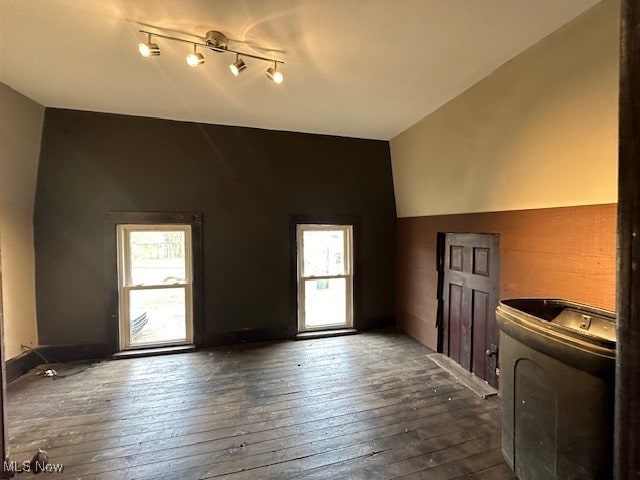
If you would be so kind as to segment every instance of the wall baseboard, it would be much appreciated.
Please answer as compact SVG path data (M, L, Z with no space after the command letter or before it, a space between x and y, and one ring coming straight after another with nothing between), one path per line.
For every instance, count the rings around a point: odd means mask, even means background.
M246 329L235 331L213 333L211 332L205 333L204 343L203 347L208 347L246 343L281 340L294 338L294 333L286 328L268 328Z
M115 352L113 346L105 343L90 343L84 344L46 345L37 347L5 361L7 383L26 373L39 365L47 363L60 363L83 360L100 359L105 358L111 355Z
M358 330L361 331L365 331L383 329L391 328L396 327L396 315L386 315L384 316L379 316L375 317L367 318L365 322L360 322Z
M214 333L210 332L205 334L203 347L212 347L217 346L269 341L273 341L296 338L296 333L293 328L283 327L277 328L267 328L245 329L237 331L219 332ZM364 331L378 329L383 329L395 326L396 317L392 315L371 318L367 318L365 322L357 322L360 326L357 330Z
M114 346L107 343L89 343L83 344L47 345L37 347L5 361L7 382L14 380L37 366L47 363L61 363L84 360L101 359L112 356L117 350ZM295 337L295 332L285 326L278 328L269 328L247 329L235 331L212 333L205 333L204 344L198 347L210 347L248 343L283 340L288 339L292 341ZM395 316L382 316L366 320L366 327L360 331L391 327L395 325Z
M10 359L6 360L5 364L6 376L6 381L9 382L15 379L44 362L35 352L34 350L29 350L17 356Z

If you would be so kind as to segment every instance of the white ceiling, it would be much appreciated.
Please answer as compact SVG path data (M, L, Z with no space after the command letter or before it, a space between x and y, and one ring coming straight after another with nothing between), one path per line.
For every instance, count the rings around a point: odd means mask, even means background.
M0 0L0 80L45 106L127 114L211 123L378 139L390 139L483 78L504 63L594 4L599 0L145 0ZM251 43L282 51L269 53L284 60L285 83L277 87L264 76L267 64L247 58L248 70L235 79L226 67L234 57L205 51L206 64L191 70L183 60L190 46L157 38L163 55L145 60L137 53L137 43L145 37L137 31L147 25L201 35L213 28L247 44L229 44L254 53L266 53L252 48Z

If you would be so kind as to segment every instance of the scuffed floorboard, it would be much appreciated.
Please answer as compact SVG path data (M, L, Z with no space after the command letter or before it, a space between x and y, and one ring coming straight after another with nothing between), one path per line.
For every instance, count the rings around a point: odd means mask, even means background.
M31 372L8 385L8 406L11 459L23 461L40 448L47 450L52 463L65 465L63 474L46 475L53 479L250 479L453 479L465 478L514 479L500 453L500 408L496 398L481 399L428 359L429 350L400 332L387 331L340 337L243 345L173 355L102 362L89 368L81 365L54 365L60 376L52 379Z

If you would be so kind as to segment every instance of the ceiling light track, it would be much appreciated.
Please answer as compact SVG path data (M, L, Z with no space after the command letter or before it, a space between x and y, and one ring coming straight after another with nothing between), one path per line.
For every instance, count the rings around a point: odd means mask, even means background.
M218 53L229 53L236 55L235 61L229 67L234 76L238 76L247 66L241 57L249 58L267 62L274 65L267 69L267 77L277 84L281 84L284 78L282 72L278 71L278 65L284 65L285 62L281 60L228 48L228 38L221 32L212 30L207 32L203 42L199 42L169 35L151 32L146 30L139 30L139 32L147 35L147 42L139 43L138 48L140 55L146 58L160 55L160 49L156 43L152 43L152 37L156 37L164 39L188 44L193 46L193 52L188 53L186 57L187 64L191 67L196 67L204 63L205 59L202 54L196 51L196 47L202 47Z

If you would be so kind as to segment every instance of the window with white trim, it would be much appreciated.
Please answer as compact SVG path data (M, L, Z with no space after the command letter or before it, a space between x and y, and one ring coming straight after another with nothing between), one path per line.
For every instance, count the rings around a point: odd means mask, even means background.
M193 344L193 313L191 231L191 225L134 225L124 224L117 227L118 251L119 315L120 321L119 332L121 350L189 344Z
M299 332L342 328L352 328L353 321L353 227L349 225L298 224L296 228L298 287L298 328Z

